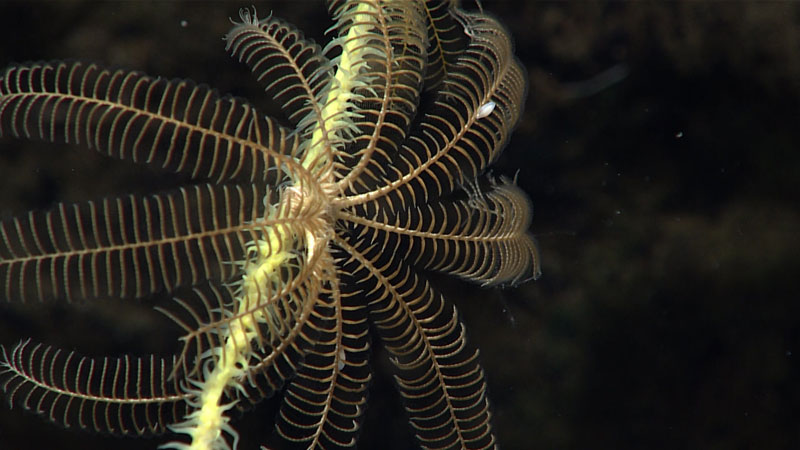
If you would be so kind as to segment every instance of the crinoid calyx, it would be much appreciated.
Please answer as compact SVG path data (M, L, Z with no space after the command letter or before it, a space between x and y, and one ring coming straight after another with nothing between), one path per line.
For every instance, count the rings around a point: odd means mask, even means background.
M527 83L504 27L486 15L460 10L453 0L411 1L329 1L333 39L323 50L286 22L245 9L226 38L228 52L248 66L286 116L279 123L248 103L186 80L169 80L77 62L54 62L10 66L0 74L0 135L81 145L111 156L187 176L194 182L175 191L65 204L0 222L0 295L11 302L135 299L163 294L165 301L156 306L181 329L182 351L172 357L90 357L27 340L2 350L0 385L9 401L64 426L132 436L173 433L176 439L162 448L214 449L236 447L238 435L229 410L245 410L281 390L282 404L274 427L281 442L305 448L335 448L355 445L371 377L369 362L372 329L392 359L395 380L419 445L425 448L494 448L484 373L455 308L424 277L430 271L451 274L482 285L511 285L539 275L536 247L527 232L532 212L525 194L507 180L486 178L484 172L502 150L520 113Z

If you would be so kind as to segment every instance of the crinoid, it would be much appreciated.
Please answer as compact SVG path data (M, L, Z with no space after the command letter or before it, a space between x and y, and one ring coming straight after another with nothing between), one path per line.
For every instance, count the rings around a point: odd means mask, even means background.
M511 285L539 275L536 248L527 230L532 215L526 195L506 179L489 179L482 173L501 152L520 113L527 82L503 27L487 15L460 10L453 0L412 1L336 0L329 2L335 39L323 50L284 21L243 10L225 40L232 56L246 63L283 110L288 127L263 114L251 104L186 80L170 80L73 61L10 66L0 74L0 134L86 146L109 156L188 176L196 183L171 192L66 204L0 222L0 294L9 301L135 299L162 294L175 300L157 306L182 329L182 351L173 357L89 357L26 340L2 351L2 388L11 404L25 408L64 426L132 436L172 432L186 437L161 448L214 449L236 447L238 437L227 411L247 408L283 389L275 431L286 442L309 448L333 448L355 445L371 375L368 363L371 329L376 331L394 366L396 383L419 445L426 448L494 448L484 374L454 306L434 290L423 274L435 270L484 285Z

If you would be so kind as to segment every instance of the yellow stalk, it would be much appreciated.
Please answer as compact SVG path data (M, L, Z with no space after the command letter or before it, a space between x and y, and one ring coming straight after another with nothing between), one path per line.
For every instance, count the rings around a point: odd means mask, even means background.
M270 298L263 295L274 281L280 267L291 258L290 248L298 238L290 233L280 233L271 228L264 240L252 244L248 249L248 254L255 256L242 280L242 295L238 298L237 313L242 313L241 320L234 320L230 326L222 330L224 345L212 370L203 372L203 381L197 384L197 410L190 414L185 422L174 428L191 436L192 443L188 448L192 450L212 450L228 447L222 435L224 431L237 439L236 433L228 423L229 419L225 413L233 404L222 404L225 391L235 388L247 371L250 342L257 337L258 322L266 321L271 327L271 322L260 309L254 314L244 314ZM358 3L354 17L354 23L343 38L342 50L336 72L322 110L323 123L318 123L312 132L309 146L302 159L303 166L313 172L328 163L324 158L332 154L329 142L343 142L343 137L335 135L347 129L347 125L338 121L349 121L348 110L353 106L354 90L364 83L358 80L359 73L365 65L366 47L361 45L362 40L372 28L379 5L371 3ZM306 249L313 249L315 238L312 233L306 233ZM291 209L279 207L275 211L287 212Z
M354 20L355 25L351 26L343 39L342 51L331 87L325 100L321 115L324 123L318 123L311 135L310 144L302 162L303 166L310 170L317 169L325 163L320 156L332 150L325 147L328 142L341 142L341 137L336 137L337 129L340 133L343 127L336 126L336 122L348 120L347 111L350 106L354 96L353 91L359 86L358 79L358 72L364 67L364 57L368 52L368 47L362 45L362 39L369 34L375 20L374 14L379 13L380 5L364 2L357 5Z

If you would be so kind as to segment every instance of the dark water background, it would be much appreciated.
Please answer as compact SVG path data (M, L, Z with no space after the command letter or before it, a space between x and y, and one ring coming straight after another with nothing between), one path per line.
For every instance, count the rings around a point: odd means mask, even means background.
M441 288L457 303L487 371L498 439L504 449L681 449L800 449L800 305L797 278L800 272L800 7L795 2L558 2L486 1L483 8L499 16L511 29L531 83L522 120L494 172L519 175L519 183L532 197L544 275L539 281L508 290L484 290L444 280ZM141 70L151 74L193 79L266 105L245 67L227 58L221 38L243 2L80 2L0 2L0 67L14 61L72 58ZM108 160L87 150L4 139L0 139L0 210L4 217L64 200L78 200L175 186L185 180ZM0 309L0 343L8 345L28 336L93 355L165 350L173 344L176 331L165 319L133 303L114 303L76 308L28 306ZM165 440L120 440L64 431L6 407L0 408L0 448L15 450L47 448L154 448ZM385 354L375 355L378 368L360 446L366 449L412 449L402 409L386 372ZM271 10L321 41L329 22L319 2L256 2L262 16ZM243 439L240 449L254 449L271 432L273 410L266 406L235 425Z

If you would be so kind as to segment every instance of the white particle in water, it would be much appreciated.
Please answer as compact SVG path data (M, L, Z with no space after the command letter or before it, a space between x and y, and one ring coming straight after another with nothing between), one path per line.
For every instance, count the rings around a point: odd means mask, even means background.
M342 370L345 366L346 354L344 350L344 348L341 348L339 352L338 357L339 361L337 366L338 370Z
M497 103L490 101L481 106L476 113L476 118L479 119L486 117L495 109Z

